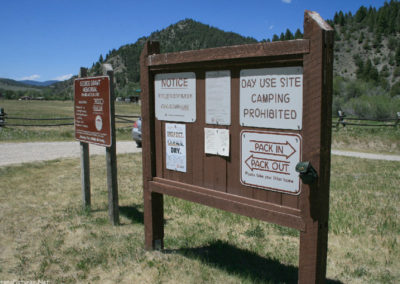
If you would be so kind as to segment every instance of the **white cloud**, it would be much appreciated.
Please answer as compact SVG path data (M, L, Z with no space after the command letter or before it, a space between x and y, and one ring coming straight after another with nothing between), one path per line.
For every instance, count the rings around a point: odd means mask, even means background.
M271 25L267 28L270 30L272 30L274 27L274 25Z
M73 75L74 74L65 74L67 75L62 75L55 78L54 80L62 81L70 79Z
M40 75L36 74L28 76L27 76L20 79L21 80L38 80L40 77Z
M283 3L290 4L292 1L293 0L281 0Z

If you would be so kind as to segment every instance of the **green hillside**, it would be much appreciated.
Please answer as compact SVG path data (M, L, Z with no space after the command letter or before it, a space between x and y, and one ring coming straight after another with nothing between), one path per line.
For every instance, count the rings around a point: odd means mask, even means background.
M153 32L149 37L143 37L138 39L136 43L123 46L116 50L112 50L106 55L104 61L102 56L92 67L90 73L92 75L101 74L101 63L106 62L112 64L116 80L117 94L121 96L126 96L133 92L139 86L140 74L139 57L145 42L149 39L159 41L161 46L161 52L174 52L178 51L202 49L207 48L242 44L257 43L256 39L248 37L244 37L238 34L231 32L226 32L190 19L185 19L162 30Z

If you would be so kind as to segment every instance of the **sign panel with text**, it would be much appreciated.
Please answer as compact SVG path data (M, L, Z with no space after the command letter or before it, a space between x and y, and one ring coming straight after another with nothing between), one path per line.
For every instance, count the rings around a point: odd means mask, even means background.
M303 90L303 67L280 67L278 68L246 69L240 71L240 124L243 126L266 128L302 130Z
M74 101L75 137L79 141L107 147L111 147L111 122L110 99L110 82L108 76L99 76L101 77L80 78L74 80L74 90L75 94Z
M195 122L196 118L196 77L194 72L183 72L181 73L169 73L157 74L154 81L155 89L155 112L157 120L167 121L190 122Z
M296 165L301 159L301 148L302 140L300 134L287 133L279 132L279 133L264 131L249 131L245 130L241 132L241 182L243 185L287 193L296 194L300 193L300 181L299 176L295 169Z

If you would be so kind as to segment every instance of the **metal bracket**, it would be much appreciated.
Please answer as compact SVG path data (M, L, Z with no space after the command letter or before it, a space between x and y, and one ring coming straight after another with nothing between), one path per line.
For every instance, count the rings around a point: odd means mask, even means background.
M305 161L303 162L299 162L296 166L295 170L300 173L300 177L304 184L311 184L315 182L318 178L318 175L315 169L314 169L309 161Z

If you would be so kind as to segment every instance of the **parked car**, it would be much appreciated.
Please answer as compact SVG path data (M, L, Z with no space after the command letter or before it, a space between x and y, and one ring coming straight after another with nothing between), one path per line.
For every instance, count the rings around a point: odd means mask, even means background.
M138 147L141 147L142 145L142 141L141 124L142 124L141 117L139 117L139 118L135 123L134 121L132 132L132 137L133 139L136 143Z

